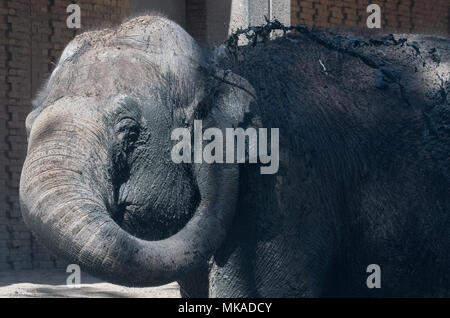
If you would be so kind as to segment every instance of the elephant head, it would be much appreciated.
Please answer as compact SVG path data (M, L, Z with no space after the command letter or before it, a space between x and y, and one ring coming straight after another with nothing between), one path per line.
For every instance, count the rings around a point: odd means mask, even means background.
M22 213L26 223L40 241L58 255L82 266L84 270L109 281L123 285L140 286L158 285L173 281L208 260L221 245L233 218L238 194L239 169L235 164L174 164L171 159L171 131L178 127L191 127L194 119L202 119L204 124L220 128L238 126L253 99L252 88L246 81L231 73L218 70L209 65L207 56L184 30L173 22L158 16L143 16L126 22L117 29L84 33L73 40L64 51L46 86L34 103L34 109L27 118L28 150L21 177L20 194Z

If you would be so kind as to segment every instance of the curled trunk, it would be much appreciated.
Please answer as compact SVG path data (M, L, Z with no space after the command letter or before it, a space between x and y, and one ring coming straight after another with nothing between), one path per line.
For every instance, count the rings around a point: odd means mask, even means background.
M236 166L225 165L217 166L213 165L199 166L196 170L196 179L200 191L201 201L193 217L182 230L167 239L159 241L146 241L132 236L116 224L110 216L111 202L111 187L105 164L107 157L105 146L106 135L94 112L84 105L69 103L64 99L45 109L37 118L30 133L28 153L22 172L20 190L22 213L26 223L37 237L55 253L81 266L83 270L114 283L132 286L148 286L164 284L178 279L185 273L204 263L221 244L233 217L237 194L238 171Z

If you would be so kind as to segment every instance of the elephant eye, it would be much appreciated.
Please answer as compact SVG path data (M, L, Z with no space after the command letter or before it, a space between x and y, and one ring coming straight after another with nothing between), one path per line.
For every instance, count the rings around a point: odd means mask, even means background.
M120 119L117 123L115 129L115 131L119 140L129 142L134 142L138 139L140 132L140 125L135 119L128 117L127 117Z

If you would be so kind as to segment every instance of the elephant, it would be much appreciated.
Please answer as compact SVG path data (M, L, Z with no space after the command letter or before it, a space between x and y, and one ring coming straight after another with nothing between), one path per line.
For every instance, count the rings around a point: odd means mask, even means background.
M181 26L155 13L126 20L116 28L81 33L67 45L50 77L33 102L33 108L26 120L28 147L20 182L20 200L23 219L39 241L57 255L81 266L82 270L107 281L126 286L157 286L178 280L184 297L450 297L450 40L423 35L393 36L344 36L300 26L287 27L276 21L236 32L223 45L211 48L196 42ZM279 170L274 174L261 174L262 163L174 162L170 155L176 141L171 138L174 129L185 128L192 132L195 120L201 120L204 128L279 128ZM371 268L379 268L377 286L373 286Z

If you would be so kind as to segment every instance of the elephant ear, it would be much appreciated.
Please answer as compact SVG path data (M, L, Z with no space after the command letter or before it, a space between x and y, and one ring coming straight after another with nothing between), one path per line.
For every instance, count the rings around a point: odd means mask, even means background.
M251 110L251 105L256 102L256 93L253 87L247 80L236 74L230 71L219 70L215 71L212 82L215 85L213 94L214 98L208 115L206 119L210 118L222 127L219 128L234 128L250 124L255 125L257 121L252 115Z

